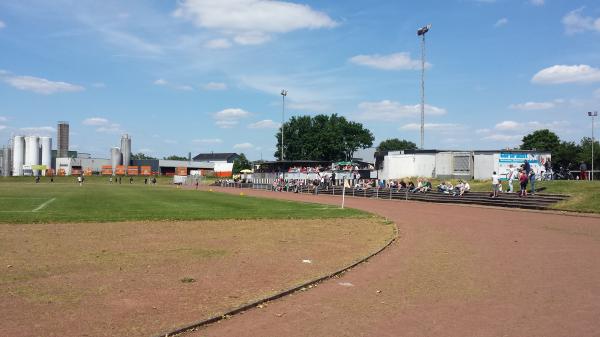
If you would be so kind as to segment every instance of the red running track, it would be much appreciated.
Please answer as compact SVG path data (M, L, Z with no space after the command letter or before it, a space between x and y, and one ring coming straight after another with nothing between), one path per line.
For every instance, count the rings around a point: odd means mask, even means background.
M395 222L399 230L399 239L381 254L336 279L331 279L310 290L277 300L260 309L254 309L186 335L199 337L228 336L458 336L600 336L600 218L528 211L426 203L347 198L345 205L379 214ZM340 197L304 195L251 190L244 189L247 195L333 204L340 204ZM215 188L219 191L239 194L240 190Z

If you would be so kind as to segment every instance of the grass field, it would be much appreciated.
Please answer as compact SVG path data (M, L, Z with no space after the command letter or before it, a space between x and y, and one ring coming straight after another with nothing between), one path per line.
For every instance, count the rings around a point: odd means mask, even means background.
M160 178L156 186L145 185L139 176L132 185L124 178L122 184L110 184L105 177L88 177L82 187L71 177L56 177L52 183L45 177L36 185L31 178L0 179L0 309L2 335L52 336L147 336L223 312L327 274L358 260L380 248L395 235L394 226L388 221L361 211L317 204L282 201L173 187L170 178Z
M364 213L354 210L316 204L303 204L242 196L233 197L229 195L185 189L177 189L169 185L170 179L162 178L156 186L145 185L139 176L133 185L124 179L122 184L109 184L107 179L102 177L89 177L81 187L70 177L57 177L52 184L45 177L41 183L35 184L31 178L10 178L0 179L0 223L41 223L64 222L103 222L145 220L200 220L223 219L301 219L320 218L365 217Z

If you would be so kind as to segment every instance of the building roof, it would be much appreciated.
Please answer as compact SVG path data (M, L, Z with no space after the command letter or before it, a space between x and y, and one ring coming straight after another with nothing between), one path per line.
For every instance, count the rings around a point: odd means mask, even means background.
M238 156L238 154L236 153L201 153L192 158L195 161L227 161L234 157Z

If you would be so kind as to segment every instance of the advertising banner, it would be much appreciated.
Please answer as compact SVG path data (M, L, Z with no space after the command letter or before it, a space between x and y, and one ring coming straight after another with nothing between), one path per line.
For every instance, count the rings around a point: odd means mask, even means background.
M125 175L125 169L124 165L117 165L115 170L115 174L118 175Z
M112 167L111 165L103 165L101 168L101 174L104 175L111 175L113 174Z
M498 173L501 175L506 175L511 167L514 169L517 169L523 165L526 159L528 161L532 170L538 175L545 170L544 166L546 162L550 161L552 155L548 154L533 153L511 152L501 152L499 157L498 164Z
M127 175L132 176L137 176L139 171L138 170L138 166L128 166L127 171Z
M151 176L152 174L151 166L141 166L140 169L140 175L145 176Z
M187 168L185 167L176 167L175 175L180 176L187 176Z

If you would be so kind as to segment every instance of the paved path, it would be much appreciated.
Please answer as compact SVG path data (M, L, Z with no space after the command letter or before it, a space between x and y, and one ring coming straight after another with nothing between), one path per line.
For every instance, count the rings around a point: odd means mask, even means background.
M412 202L356 199L350 198L346 201L347 206L371 211L393 220L399 227L399 239L386 251L341 277L327 281L313 289L269 303L265 308L255 309L189 334L193 336L411 336L600 336L600 218L571 216L536 212ZM340 202L340 197L303 195L245 190L248 195L336 204ZM238 194L241 190L217 189Z

